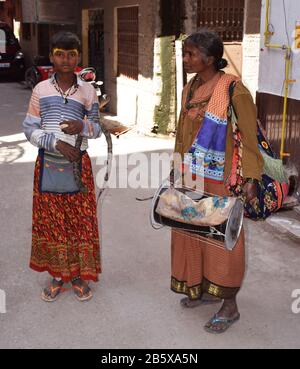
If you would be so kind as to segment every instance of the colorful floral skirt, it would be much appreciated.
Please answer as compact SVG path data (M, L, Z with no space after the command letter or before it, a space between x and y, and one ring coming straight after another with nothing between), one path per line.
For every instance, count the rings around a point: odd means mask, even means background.
M100 253L100 248L95 191L91 162L87 153L82 156L82 181L88 190L87 194L80 193L72 194L66 194L40 193L39 186L41 167L41 156L37 158L34 177L33 212L32 245L32 251L30 263L30 267L34 270L40 272L47 272L54 277L61 278L64 282L68 282L79 275L83 280L98 282L98 276L101 272Z

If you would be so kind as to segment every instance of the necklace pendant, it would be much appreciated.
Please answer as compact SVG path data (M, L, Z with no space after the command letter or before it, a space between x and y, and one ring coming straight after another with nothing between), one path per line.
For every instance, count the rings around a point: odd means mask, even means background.
M66 98L65 97L64 104L68 104L68 99Z

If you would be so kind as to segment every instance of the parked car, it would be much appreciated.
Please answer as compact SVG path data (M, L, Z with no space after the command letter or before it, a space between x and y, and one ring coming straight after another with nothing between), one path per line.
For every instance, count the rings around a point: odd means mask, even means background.
M10 26L5 23L0 22L0 76L4 75L12 77L18 79L24 79L25 65L24 54L22 53L20 45L18 40L15 36Z

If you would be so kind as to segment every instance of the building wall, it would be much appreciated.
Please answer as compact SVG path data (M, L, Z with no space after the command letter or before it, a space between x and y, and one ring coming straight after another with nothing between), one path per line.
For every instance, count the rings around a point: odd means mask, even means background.
M193 0L187 0L185 1L186 11L186 17L184 27L185 27L184 32L188 35L194 32L196 32L197 28L197 1Z
M287 45L289 42L292 47L292 67L290 79L295 81L290 87L287 111L287 123L285 132L284 151L290 155L286 160L296 163L300 173L300 159L299 154L300 132L300 49L295 49L295 27L298 20L300 25L300 7L298 1L290 0L285 0L285 10L281 1L276 6L272 0L270 10L270 21L275 32L269 42L273 44ZM259 87L257 97L257 102L259 113L259 117L267 130L269 138L275 149L279 155L282 138L282 128L284 105L284 101L283 97L284 93L285 67L285 50L279 49L268 49L264 44L265 21L266 7L266 0L263 0L261 23L261 49L260 62ZM285 12L286 10L286 21L285 18Z
M157 1L115 0L108 1L102 0L84 0L82 3L82 9L92 9L100 8L104 9L105 55L105 91L111 95L112 99L110 106L111 112L118 115L119 119L124 123L128 125L136 125L144 129L148 129L153 126L153 122L155 101L155 86L153 81L154 53L154 41L156 32L157 12ZM124 6L134 6L139 5L139 81L132 80L124 76L117 77L117 45L116 8ZM87 29L83 26L83 32ZM82 37L87 37L83 33Z
M51 36L55 33L61 30L69 30L78 34L78 27L77 26L81 17L81 13L79 9L79 0L65 0L63 3L64 9L62 6L60 0L41 0L37 1L33 0L17 0L19 4L19 13L23 15L19 17L22 22L20 29L20 36L21 46L24 53L27 66L33 65L34 57L38 55L47 56L49 52L49 47Z
M7 0L3 2L2 0L0 3L0 21L4 22L8 24L13 28L13 21L15 12L14 9L14 5L12 0Z
M104 9L105 55L105 91L113 97L110 106L110 111L118 116L121 121L126 124L135 124L141 132L149 132L157 123L157 117L163 117L165 90L165 82L163 75L170 75L166 67L165 54L161 48L165 41L161 37L171 37L171 34L162 35L163 31L166 27L162 27L161 3L167 4L168 0L156 0L152 1L144 0L113 0L109 1L103 0L82 0L81 5L83 12L82 36L86 46L87 35L87 9L95 9L100 8ZM245 31L244 42L225 43L225 56L229 61L229 66L225 71L242 77L254 96L257 90L258 84L260 27L260 18L261 0L246 0ZM139 81L134 81L122 76L117 77L117 60L116 23L115 8L121 6L132 6L139 5L140 19L139 42ZM197 30L197 0L185 0L184 26L180 33L189 34ZM175 101L170 97L172 106L169 113L172 117L168 125L168 132L174 130L176 118L180 104L179 100ZM181 73L177 74L177 90L181 84L178 79ZM169 67L173 69L174 60L170 59ZM175 87L173 81L167 81L167 85ZM177 49L177 64L180 57ZM85 55L84 59L85 65L88 59ZM86 47L83 54L87 55ZM175 42L174 44L174 58L175 56ZM167 100L167 104L171 103Z
M291 86L290 94L290 98L300 100L300 49L295 49L295 27L297 20L300 26L300 10L299 1L291 0L285 0L286 8L286 24L287 30L285 27L285 21L284 10L282 0L275 5L273 0L271 3L270 12L270 21L274 28L275 33L271 38L269 42L282 45L290 43L293 47L292 54L293 61L292 72L292 79L296 79L296 83ZM281 96L284 77L285 64L284 51L280 50L268 50L264 45L265 16L266 8L266 0L263 0L263 5L261 23L262 36L261 43L261 57L259 82L259 92L262 92Z
M22 51L24 52L26 65L28 67L33 64L34 55L35 56L39 54L38 49L38 28L37 24L31 23L30 23L26 26L31 28L30 29L30 38L26 37L25 39L24 30L24 25L21 24L20 34L21 38L20 42L21 44Z
M266 129L268 138L270 139L273 147L277 154L280 153L282 133L282 123L283 101L283 97L277 96L273 94L259 93L257 97L258 113L259 117ZM295 164L300 174L300 158L299 154L300 134L300 101L295 99L289 99L288 108L287 125L285 141L285 152L290 153L289 161Z
M259 66L260 54L260 43L261 39L260 30L261 16L262 0L246 0L245 5L245 23L244 27L245 29L243 43L243 48L242 67L242 71L243 81L250 91L255 98L258 87Z
M242 78L243 53L242 52L243 50L242 43L224 43L224 56L228 61L229 65L228 66L225 70L226 73L230 73Z

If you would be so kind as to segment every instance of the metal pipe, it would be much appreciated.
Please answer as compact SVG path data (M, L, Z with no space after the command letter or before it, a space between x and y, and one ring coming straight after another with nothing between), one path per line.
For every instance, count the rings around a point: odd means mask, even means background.
M265 35L265 39L264 43L266 47L267 46L270 36L274 33L269 32L269 26L270 8L270 0L266 0L266 13L265 26L265 30L264 37Z
M281 146L280 155L281 159L283 159L290 156L290 154L286 153L285 152L285 140L286 134L287 114L288 101L289 89L289 84L292 83L289 79L290 75L291 63L291 50L287 50L286 54L285 55L285 86L284 103L283 120L282 125Z
M288 104L289 90L289 85L295 82L290 80L291 61L292 51L291 47L286 45L273 44L269 43L270 39L274 32L270 32L270 0L266 0L266 12L264 42L265 47L269 49L280 49L285 51L285 85L284 102L283 117L282 126L281 141L280 158L283 159L291 155L285 152L285 142L286 135L287 115Z
M270 49L276 49L287 50L291 50L291 47L290 47L286 45L274 44L270 44L269 43L265 44L266 47Z

